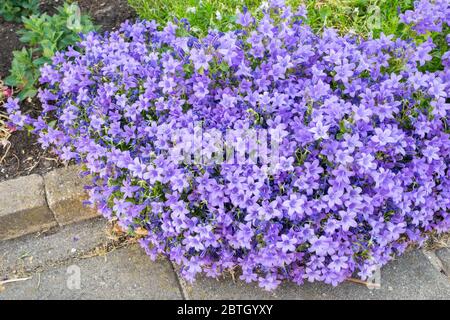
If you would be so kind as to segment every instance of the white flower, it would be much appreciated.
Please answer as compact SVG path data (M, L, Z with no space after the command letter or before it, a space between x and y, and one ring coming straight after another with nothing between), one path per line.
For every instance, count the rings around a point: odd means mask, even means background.
M186 10L187 13L194 13L195 15L196 11L196 7L188 7Z

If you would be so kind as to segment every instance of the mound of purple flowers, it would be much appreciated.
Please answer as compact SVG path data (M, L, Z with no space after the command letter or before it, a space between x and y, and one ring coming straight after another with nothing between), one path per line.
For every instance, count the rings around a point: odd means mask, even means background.
M342 37L330 29L317 36L303 21L306 11L301 7L294 13L280 1L272 1L271 7L260 20L245 12L237 16L240 30L224 33L211 31L203 40L182 35L188 26L170 24L159 30L154 22L124 23L119 31L104 35L88 34L80 44L80 51L72 50L55 55L52 65L43 67L41 82L46 87L38 94L43 106L43 115L36 120L22 114L16 101L10 99L8 106L12 121L19 126L31 127L44 147L53 146L63 159L80 161L95 180L90 189L91 202L108 218L117 218L121 226L132 232L138 228L149 231L140 243L152 258L162 253L181 266L183 276L192 281L200 271L214 278L224 271L240 267L243 281L256 281L267 290L275 289L284 278L300 284L304 281L322 281L335 285L356 274L365 279L412 243L423 243L427 233L448 231L450 227L450 160L449 103L450 75L449 54L442 56L442 70L432 73L420 70L432 58L433 42L429 41L420 44L383 35L378 39L361 40L353 37ZM173 149L201 148L202 159L210 160L222 151L203 136L199 141L182 138L193 135L200 122L203 132L247 132L252 129L268 132L278 152L275 164L262 157L251 161L248 152L266 146L264 141L233 136L231 140L246 157L242 162L188 161ZM432 20L423 14L419 20L407 12L408 21L421 24L419 30L449 22ZM440 6L450 15L449 1L438 1Z

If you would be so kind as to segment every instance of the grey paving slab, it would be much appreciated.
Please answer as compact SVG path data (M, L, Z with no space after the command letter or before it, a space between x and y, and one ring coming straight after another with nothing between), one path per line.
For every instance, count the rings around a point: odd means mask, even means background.
M49 269L32 275L32 279L20 282L4 284L4 291L0 293L0 299L31 299L35 300L56 299L182 299L175 274L170 264L166 259L152 262L138 245L134 245L113 251L104 256L99 256L67 263L58 267Z
M36 267L43 266L70 259L80 255L101 244L107 243L111 241L108 237L106 220L102 218L98 218L90 220L56 229L53 233L45 234L34 234L6 241L0 241L0 278L11 277L11 271L16 271L20 273L32 271Z
M44 184L43 177L33 174L28 176L6 181L0 183L0 240L5 240L48 229L57 225L56 221L53 214L48 207L45 197Z
M219 277L218 279L210 278L203 276L197 276L196 281L192 284L185 281L179 276L181 286L186 299L191 300L216 300L220 299L231 300L255 300L262 299L267 300L276 298L275 294L265 291L257 286L259 285L253 283L248 284L238 279L239 278L233 280L230 275L224 275L224 277Z
M447 275L448 276L450 277L450 248L443 248L441 249L440 249L435 252L437 256L440 260Z
M246 284L238 279L234 282L230 276L217 280L200 276L194 284L187 284L183 280L178 281L170 263L164 259L153 263L137 245L116 249L103 256L85 254L100 246L112 242L106 231L106 220L99 218L60 228L53 234L29 235L22 238L0 242L0 280L31 276L32 279L21 282L8 283L4 285L5 290L0 293L0 299L178 299L183 297L179 288L180 281L185 297L192 299L375 299L450 299L450 282L446 276L435 269L429 259L419 250L412 251L391 262L381 270L381 290L370 290L362 285L347 282L335 287L319 283L306 283L300 287L290 283L286 283L273 293L266 292L254 284ZM80 289L70 289L71 277L78 267L80 274ZM438 256L444 261L444 252Z
M406 299L450 299L450 283L446 277L435 269L422 252L416 250L410 252L390 263L381 270L381 289L375 289L369 290L366 286L348 282L343 283L336 287L320 283L306 283L300 287L293 284L285 284L281 286L273 293L267 293L255 285L248 285L239 280L234 283L230 277L218 281L214 279L203 277L198 278L194 284L187 284L183 282L184 291L188 299L340 299L344 300L357 299L385 299L389 300Z

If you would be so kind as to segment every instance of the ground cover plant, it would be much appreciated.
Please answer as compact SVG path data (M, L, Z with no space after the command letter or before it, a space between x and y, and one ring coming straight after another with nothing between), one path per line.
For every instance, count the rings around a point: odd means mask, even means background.
M53 147L62 159L80 161L94 180L89 189L91 202L108 218L117 220L120 226L142 237L140 243L150 257L164 254L181 267L182 276L191 281L199 272L215 278L227 270L241 269L240 278L248 282L257 281L262 288L273 290L285 279L301 284L305 281L321 281L335 285L354 275L366 279L378 268L405 251L410 244L423 244L429 232L447 232L450 228L450 147L449 116L450 52L442 52L433 39L450 40L445 33L450 22L450 4L448 0L415 2L415 12L407 11L399 17L417 37L418 41L380 34L379 38L362 38L351 35L341 35L329 28L318 34L307 25L306 7L291 9L280 0L273 0L260 18L244 10L235 17L239 30L225 32L211 31L204 37L196 38L185 32L189 27L186 20L157 27L157 23L148 21L126 22L117 33L85 35L77 50L59 51L41 70L41 83L44 87L38 95L43 105L42 115L34 119L21 111L18 100L9 99L6 107L15 126L30 128L45 148ZM237 151L224 162L219 160L224 151L217 136L231 134L224 147ZM276 151L276 157L268 159L264 150ZM434 71L426 70L432 62Z

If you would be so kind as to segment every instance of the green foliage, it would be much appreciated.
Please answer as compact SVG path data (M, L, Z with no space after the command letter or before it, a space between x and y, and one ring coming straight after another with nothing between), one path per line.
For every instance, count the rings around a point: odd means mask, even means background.
M175 0L171 1L161 0L128 0L130 6L134 8L140 17L149 20L154 20L161 24L174 19L186 18L191 24L193 33L203 35L207 32L209 28L225 31L230 30L234 25L236 10L241 10L243 6L247 7L254 10L261 4L262 0L224 0L220 1L216 0Z
M0 0L0 16L7 21L21 22L22 16L29 16L33 14L37 14L39 11L39 0Z
M413 0L311 0L304 1L308 10L308 22L313 29L320 30L326 27L334 27L342 34L351 33L358 34L365 37L371 33L375 36L379 36L382 31L385 34L394 34L401 36L403 32L403 25L400 24L399 17L399 12L402 12L413 7Z
M23 18L24 28L18 32L21 36L20 40L27 45L20 51L15 51L9 78L5 78L5 83L20 89L19 98L24 99L28 97L33 97L37 91L35 85L39 76L39 68L46 63L50 62L54 54L58 51L66 49L69 46L73 45L80 40L79 34L88 32L95 29L89 17L85 15L81 15L78 5L65 3L64 6L58 8L56 14L52 16L46 14L38 15L33 15L28 18Z
M308 10L308 24L314 29L319 31L326 27L334 27L341 33L355 33L366 37L372 32L376 37L382 32L386 34L402 34L403 30L398 17L399 8L402 11L412 8L413 0L286 0L286 3L296 8L301 4L305 4ZM140 17L149 20L155 20L161 24L173 19L187 18L193 28L193 32L201 35L206 34L209 28L215 28L224 31L234 28L236 10L241 10L244 5L254 14L261 11L260 7L265 2L261 0L173 0L169 1L159 0L128 0L130 6L134 8Z

